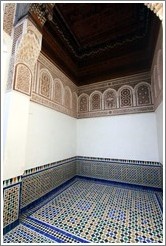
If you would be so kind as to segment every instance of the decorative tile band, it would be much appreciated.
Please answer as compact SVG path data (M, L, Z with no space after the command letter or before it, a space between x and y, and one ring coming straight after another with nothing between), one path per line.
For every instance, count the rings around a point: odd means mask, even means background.
M62 160L52 163L51 163L44 165L29 169L25 170L24 175L23 173L23 177L27 176L28 174L28 176L35 173L47 170L48 169L52 168L60 164L63 164L77 160L76 159L76 157L72 157L70 158L69 158Z
M3 188L5 188L13 185L21 182L22 180L22 176L16 176L18 177L11 178L7 180L4 180L3 183Z
M97 157L90 157L78 156L77 155L76 160L83 160L87 161L85 160L95 161L106 162L106 163L110 162L110 163L114 162L112 163L128 164L137 164L150 165L161 166L163 165L159 162L149 161L136 160L122 159L105 158Z

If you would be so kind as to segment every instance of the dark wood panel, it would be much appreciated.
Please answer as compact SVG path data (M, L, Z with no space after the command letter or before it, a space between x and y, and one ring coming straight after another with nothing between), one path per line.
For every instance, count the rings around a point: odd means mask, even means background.
M42 48L42 52L60 68L75 84L80 85L91 83L111 78L115 78L120 76L129 75L139 72L149 70L151 65L159 29L161 23L158 17L142 3L69 3L56 3L53 10L53 20L47 20L42 30L43 37ZM35 22L35 15L33 19Z

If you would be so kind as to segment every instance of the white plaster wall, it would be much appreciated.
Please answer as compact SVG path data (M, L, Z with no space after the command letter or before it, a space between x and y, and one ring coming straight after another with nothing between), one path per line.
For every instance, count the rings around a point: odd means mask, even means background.
M91 118L85 119L79 119L77 122L77 155L81 156L98 157L103 157L123 159L143 160L148 161L158 161L159 159L158 154L157 137L156 122L155 113L144 113L140 114L136 114L106 117Z
M31 102L30 101L29 119L27 140L27 144L26 149L27 149L26 156L26 160L25 169L26 169L42 165L61 160L72 157L76 155L76 119L61 113L35 103Z
M156 119L157 133L158 150L159 154L159 163L160 161L163 165L163 134L164 136L163 131L163 101L158 107L155 112Z
M8 121L8 113L10 98L9 100L10 96L5 93L8 76L9 65L11 53L12 47L12 40L10 36L3 31L3 42L1 43L2 47L1 58L1 94L2 98L1 102L1 106L3 114L2 115L4 118L4 123L2 120L2 128L3 126L2 137L3 141L2 144L3 152L5 148L5 146L7 130L6 126ZM3 153L4 155L4 152Z
M1 89L2 95L4 94L7 81L8 76L9 64L11 55L12 47L12 38L7 34L3 31L3 36L2 51L4 52L1 52L1 81L2 81L1 84Z
M3 160L3 179L9 179L9 178L18 176L23 174L24 170L25 163L26 145L27 137L28 121L29 101L29 97L21 93L15 91L11 91L5 95L5 111L3 119L3 123L5 124L6 132L6 137L4 153Z

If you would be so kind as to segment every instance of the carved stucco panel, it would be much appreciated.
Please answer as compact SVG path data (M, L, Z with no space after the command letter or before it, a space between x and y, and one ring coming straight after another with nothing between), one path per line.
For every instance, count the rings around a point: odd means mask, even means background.
M102 108L102 93L98 91L94 91L90 96L90 110L92 111L97 110L101 110Z
M151 88L149 84L145 82L143 82L139 83L139 84L135 86L136 98L136 104L137 106L148 105L152 103L151 96Z
M160 48L157 53L157 68L158 80L159 90L161 90L163 86L163 58L162 51Z
M43 69L40 71L39 78L39 91L40 95L49 99L51 99L52 89L53 80L51 75L47 69Z
M80 95L78 101L78 111L81 112L88 112L89 110L89 96L86 94L84 93Z
M16 46L16 63L23 62L27 64L32 71L37 60L41 49L42 35L38 30L32 23L30 20L26 19L22 22L23 27L23 31L22 34L17 41ZM14 28L17 29L17 27Z
M13 28L14 17L16 5L16 3L2 3L5 5L3 17L3 30L10 36L11 36Z
M72 107L72 94L70 88L67 86L65 86L64 90L64 94L63 103L65 107L71 109Z
M110 88L108 89L105 91L104 91L103 95L104 109L110 109L117 108L117 92L113 89Z
M120 108L125 107L132 107L133 105L133 97L132 88L129 86L122 86L119 90L118 92L119 96L119 102Z
M32 76L30 69L24 64L17 64L17 66L15 68L15 86L14 84L15 90L17 90L28 95L32 94L31 93L31 90Z
M72 107L75 114L77 114L77 110L78 106L77 103L78 105L78 98L76 92L73 93Z
M63 85L60 79L56 79L54 80L53 95L53 101L58 102L56 103L62 104L63 93L64 89L63 90Z

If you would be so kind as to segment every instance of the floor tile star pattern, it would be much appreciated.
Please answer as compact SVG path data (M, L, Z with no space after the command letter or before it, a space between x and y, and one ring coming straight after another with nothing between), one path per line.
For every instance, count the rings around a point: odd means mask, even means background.
M61 243L110 243L163 243L163 226L162 203L162 193L148 189L134 188L125 185L105 184L100 182L81 179L78 178L66 187L62 189L57 193L52 195L44 201L25 213L22 217L19 225L11 231L4 235L4 243L23 242L32 243L30 242Z

